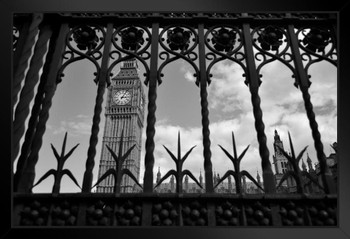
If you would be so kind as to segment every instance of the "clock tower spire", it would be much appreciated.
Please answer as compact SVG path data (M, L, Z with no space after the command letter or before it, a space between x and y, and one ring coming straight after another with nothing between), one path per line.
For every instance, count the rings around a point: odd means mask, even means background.
M123 168L128 168L133 175L139 180L141 155L141 140L144 118L144 101L145 97L142 84L138 75L138 67L135 58L127 61L122 62L120 70L116 76L111 80L111 84L108 89L105 111L105 122L101 154L98 177L104 174L109 168L115 168L115 162L112 157L106 146L107 144L114 152L118 152L121 139L121 134L123 130L123 154L131 147L135 144L136 146L124 162ZM103 193L113 192L114 181L110 176L97 185L97 192L105 192ZM124 174L121 185L121 193L132 192L135 182L128 176Z

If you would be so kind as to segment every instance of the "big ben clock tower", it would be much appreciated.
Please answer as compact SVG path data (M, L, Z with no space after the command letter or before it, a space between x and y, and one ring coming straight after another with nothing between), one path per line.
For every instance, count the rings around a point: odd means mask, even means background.
M135 147L124 162L123 167L128 169L139 181L141 152L141 140L144 116L144 97L143 87L138 75L137 64L136 60L129 60L122 63L119 73L113 78L111 84L108 89L105 113L105 123L98 177L99 179L109 168L115 168L115 162L106 146L107 144L117 155L122 133L123 130L123 154L131 147L135 144ZM114 182L114 178L110 176L97 185L97 192L113 192ZM124 174L121 185L121 193L132 192L135 182L128 176Z

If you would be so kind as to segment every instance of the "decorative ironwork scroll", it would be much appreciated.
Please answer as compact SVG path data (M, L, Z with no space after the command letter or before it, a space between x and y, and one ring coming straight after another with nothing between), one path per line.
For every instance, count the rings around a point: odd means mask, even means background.
M198 44L198 35L194 28L184 25L171 25L166 27L160 32L159 37L159 43L165 51L159 52L159 59L164 60L158 69L158 84L161 84L162 80L160 78L164 76L162 72L163 68L170 63L181 58L187 62L193 67L195 71L194 76L196 76L196 85L199 86L199 70L197 66L194 62L197 60L198 56L194 50ZM164 43L165 39L165 35L167 35L166 39L166 43ZM175 55L170 58L170 54Z
M211 70L214 65L219 62L227 59L237 64L243 68L244 74L247 74L247 70L244 61L246 56L243 51L243 47L242 34L241 30L237 27L233 27L229 25L221 25L219 26L214 26L208 29L205 35L205 42L206 46L211 52L206 53L206 59L211 61L207 68L208 83L211 83L210 77L212 77Z
M74 62L85 59L87 59L95 65L96 69L94 81L96 84L98 80L97 78L99 74L100 69L100 65L97 61L102 57L101 48L103 47L106 34L105 30L101 26L97 25L79 25L72 28L66 37L66 45L68 49L63 53L63 57L66 61L64 63L61 67L58 74L57 83L59 83L62 81L62 77L64 77L64 71L66 67ZM102 37L98 37L97 32L101 33Z
M107 80L108 86L110 83L110 76L113 69L120 62L134 58L138 59L143 65L145 69L145 79L144 83L147 85L149 81L149 67L146 61L152 56L148 51L151 44L151 34L147 27L139 25L124 25L116 28L116 29L112 36L112 43L116 50L112 50L109 54L113 61L108 70L108 76ZM116 59L114 55L118 55ZM124 52L124 56L122 55Z
M310 66L313 64L324 60L330 63L336 67L337 65L337 55L336 51L337 45L335 33L331 30L333 29L318 27L305 27L297 29L296 34L299 40L299 46L303 53L301 53L302 59L305 63L304 69L308 73Z
M253 41L253 47L259 51L254 54L254 56L257 62L261 62L257 66L257 71L260 77L263 77L260 73L262 67L276 60L282 63L289 68L294 76L295 70L291 63L293 59L292 54L288 51L290 51L290 44L289 37L286 31L286 29L280 26L269 25L267 26L263 26L257 27L252 30L251 34ZM297 87L298 83L296 82L293 84ZM259 84L261 84L261 80L259 80Z

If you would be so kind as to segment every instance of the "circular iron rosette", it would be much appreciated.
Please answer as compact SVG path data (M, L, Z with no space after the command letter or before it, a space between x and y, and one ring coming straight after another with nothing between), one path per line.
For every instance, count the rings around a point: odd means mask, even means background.
M337 50L336 52L337 45L335 32L331 28L319 27L304 27L296 30L296 34L298 38L301 51L302 60L305 62L305 69L307 73L312 64L319 62L323 60L327 61L336 67L337 67Z
M146 61L150 58L151 55L148 50L151 43L151 33L148 28L144 26L134 25L123 25L116 28L112 36L112 44L115 49L110 52L110 57L113 61L110 65L108 69L107 76L108 74L107 81L109 86L111 73L114 67L120 62L132 59L136 59L143 64L146 72L144 73L145 79L144 83L147 85L149 80L149 67Z
M64 76L63 72L67 66L74 62L81 60L86 59L93 63L96 68L96 72L94 72L94 82L97 83L100 70L100 65L98 61L100 60L102 56L101 49L104 45L106 33L104 27L97 25L89 24L87 25L78 25L71 28L66 37L66 49L63 53L64 65L63 63L58 72L57 84L61 82Z
M260 79L262 76L260 72L263 66L276 60L282 63L289 68L292 72L293 79L295 74L295 70L292 64L293 62L293 58L291 52L290 44L290 40L285 28L280 26L273 26L270 25L266 26L260 26L253 29L251 33L254 50L254 56L256 61L257 69ZM299 82L295 81L294 85L297 87ZM261 81L259 78L259 82L261 85Z
M243 77L246 73L246 67L244 63L246 57L243 49L242 34L241 30L237 27L233 27L228 25L217 25L212 27L207 30L204 36L205 44L209 51L205 56L207 60L211 61L207 68L207 75L208 85L211 81L212 74L210 73L213 66L217 63L224 60L230 60L236 63L241 66L244 72Z
M164 50L159 53L159 58L164 61L160 65L158 69L158 84L162 83L161 79L164 75L162 72L163 68L170 63L177 60L181 58L190 64L194 69L195 73L193 74L196 79L196 85L199 86L199 70L195 62L198 58L198 54L194 50L198 44L198 35L197 31L193 28L189 26L185 25L171 25L163 28L159 35L159 43Z

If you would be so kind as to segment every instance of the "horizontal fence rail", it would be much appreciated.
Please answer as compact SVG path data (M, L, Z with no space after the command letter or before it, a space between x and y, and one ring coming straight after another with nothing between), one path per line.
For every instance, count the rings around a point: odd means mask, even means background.
M183 13L169 12L157 13L141 12L137 13L99 13L15 14L13 31L14 77L15 84L13 101L14 109L13 123L16 130L12 143L14 148L11 160L15 161L18 156L13 188L13 226L98 226L119 227L134 226L337 226L337 189L333 174L327 164L309 89L311 83L309 69L315 62L326 61L337 67L336 14L290 13L203 13L191 12ZM193 148L185 154L181 151L180 132L178 136L178 150L177 157L164 146L176 164L176 170L170 170L164 179L172 175L176 176L176 194L156 194L154 181L155 145L157 106L157 90L161 89L164 75L163 70L168 64L181 59L191 67L200 98L204 173L205 187L195 180L204 192L200 194L182 194L182 179L185 175L195 179L190 171L182 169L182 164ZM262 83L261 68L274 61L278 61L288 68L292 80L288 82L300 90L317 154L323 193L318 195L305 194L301 176L310 177L296 166L300 159L295 158L291 137L288 138L294 155L289 157L298 190L296 194L277 194L277 187L270 160L271 154L268 149L260 95L259 90ZM131 171L121 168L121 164L136 145L126 149L128 153L116 152L107 147L118 166L103 176L98 183L110 174L114 175L116 184L111 193L92 193L96 150L100 128L101 115L106 88L110 86L113 69L118 63L136 59L145 69L143 87L148 87L145 150L143 183L139 184ZM237 157L234 132L232 132L234 156L230 155L223 147L219 145L233 163L234 170L228 170L224 178L234 176L238 194L220 194L215 192L210 133L210 112L208 102L208 87L210 87L213 67L226 59L240 67L250 93L262 172L263 185L259 184L249 173L240 170L240 162L248 148ZM77 146L65 154L66 133L61 155L51 146L58 161L57 170L50 171L39 180L38 184L51 174L55 175L55 184L52 194L33 194L32 190L36 174L35 170L52 103L56 89L64 79L64 72L67 67L80 60L88 60L95 72L91 79L97 84L89 145L86 157L83 182L78 182L71 171L62 167ZM140 187L142 193L120 193L122 174L129 175ZM59 193L61 176L68 175L82 191L76 194ZM263 194L249 195L244 193L242 182L246 176L255 183ZM29 115L29 121L26 131L23 125ZM34 98L34 103L29 114L29 105ZM24 76L24 68L29 65L28 73ZM33 55L30 61L29 52L33 47ZM35 98L33 87L38 84ZM116 110L107 114L124 113ZM20 148L21 138L25 139ZM123 132L120 145L122 149Z
M270 195L248 195L244 196L232 195L213 195L193 194L189 195L157 194L150 195L140 194L132 194L116 196L112 194L65 194L54 197L52 195L42 194L29 195L19 194L14 199L15 226L92 226L103 227L182 226L208 226L210 221L213 226L263 226L267 227L276 226L337 226L337 198L332 196ZM145 220L144 213L151 215L151 220ZM147 210L150 203L151 211ZM275 212L272 208L276 208Z

